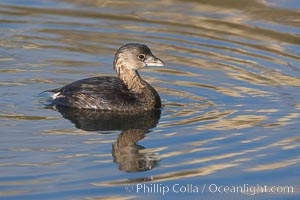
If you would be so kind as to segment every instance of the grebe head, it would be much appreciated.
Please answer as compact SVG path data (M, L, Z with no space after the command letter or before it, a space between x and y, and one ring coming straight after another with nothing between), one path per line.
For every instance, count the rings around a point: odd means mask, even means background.
M141 68L149 66L164 66L164 62L152 54L151 50L145 45L143 44L133 43L129 43L119 48L115 55L114 66L116 68L120 67L121 65L125 66L129 69L135 71Z

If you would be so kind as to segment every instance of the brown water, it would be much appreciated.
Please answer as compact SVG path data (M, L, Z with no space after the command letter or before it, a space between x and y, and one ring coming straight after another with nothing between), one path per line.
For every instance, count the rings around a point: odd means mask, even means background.
M44 0L40 1L2 0L0 4L0 159L0 199L180 199L185 198L200 199L299 199L300 127L300 77L300 2L293 0L266 0L182 1L178 0L148 1ZM44 104L48 97L39 93L45 90L59 87L78 79L99 75L115 75L112 67L113 55L120 46L129 42L146 43L157 56L164 60L167 66L163 68L149 68L141 72L142 76L157 89L162 99L163 107L161 113L146 113L142 116L122 116L65 110L57 111L45 108Z

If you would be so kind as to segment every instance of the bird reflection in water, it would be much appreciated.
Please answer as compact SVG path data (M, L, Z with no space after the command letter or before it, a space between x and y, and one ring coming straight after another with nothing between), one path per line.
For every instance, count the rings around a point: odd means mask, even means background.
M160 110L148 111L137 113L119 113L106 111L78 109L55 106L55 110L57 110L61 113L63 117L71 121L78 128L87 131L103 131L122 130L116 142L112 146L112 153L114 160L114 162L118 164L121 171L129 172L133 172L150 170L158 165L159 159L152 153L139 152L146 148L136 143L144 138L146 134L150 132L150 129L156 127L159 121L161 112Z

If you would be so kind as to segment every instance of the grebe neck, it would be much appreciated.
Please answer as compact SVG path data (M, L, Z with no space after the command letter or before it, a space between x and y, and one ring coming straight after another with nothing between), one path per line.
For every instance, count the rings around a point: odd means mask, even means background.
M138 94L142 93L144 89L147 85L147 83L141 78L139 74L136 70L132 70L127 67L126 64L118 62L116 62L115 65L115 70L116 70L119 77L127 87L129 90L135 93L139 93Z

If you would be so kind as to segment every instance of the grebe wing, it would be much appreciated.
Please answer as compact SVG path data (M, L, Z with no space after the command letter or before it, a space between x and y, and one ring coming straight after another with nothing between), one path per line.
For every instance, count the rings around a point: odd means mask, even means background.
M73 107L88 109L108 109L106 110L117 109L122 110L122 107L130 104L134 104L136 100L136 95L129 91L122 81L116 77L93 77L76 81L58 89L50 90L48 91L54 93L53 97L55 104L62 106Z

